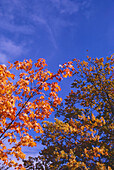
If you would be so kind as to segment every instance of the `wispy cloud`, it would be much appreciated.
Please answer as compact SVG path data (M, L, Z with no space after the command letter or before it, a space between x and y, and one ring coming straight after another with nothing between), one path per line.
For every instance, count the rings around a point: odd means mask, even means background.
M22 1L16 0L15 1L13 0L8 1L10 0L1 0L0 3L0 29L2 29L6 30L10 32L17 33L29 34L33 33L34 29L32 25L29 23L27 22L26 24L27 17L27 13L25 4Z
M77 14L81 10L85 10L89 5L91 0L76 1L68 0L46 0L38 1L34 0L30 3L28 3L28 0L23 1L21 0L1 0L0 4L1 4L3 10L0 10L0 28L7 31L14 33L14 35L18 33L27 35L31 34L33 35L37 33L37 28L41 25L43 26L43 30L46 34L48 38L53 45L56 50L58 47L57 38L64 26L65 27L75 26L77 25L75 21L70 19L69 16Z
M21 55L25 53L26 53L27 50L25 49L24 44L18 44L10 39L4 37L0 39L0 43L1 41L0 46L0 63L6 63L8 61L13 59L14 58L10 58L13 57L20 56Z
M76 24L76 20L75 20L78 13L78 12L83 11L84 15L88 16L87 10L90 5L90 1L92 0L75 1L69 0L52 0L46 1L41 1L46 3L39 3L37 7L36 5L36 9L38 6L38 10L35 10L35 11L31 17L36 27L38 27L39 24L43 25L43 27L48 34L50 39L53 44L53 45L56 49L58 48L58 44L57 40L61 33L64 28L70 27L72 28L73 26L76 30L76 28L78 24L77 22ZM72 19L71 21L71 15L75 15L74 20ZM40 10L39 8L40 5ZM44 11L45 8L45 13Z
M6 39L4 37L1 41L0 48L0 50L11 55L18 55L16 54L21 55L23 53L23 49L24 50L22 45L18 45L13 41L9 40L11 39Z
M32 18L36 26L41 25L42 25L44 29L48 34L49 39L50 39L53 44L53 45L57 50L57 44L54 34L52 27L50 26L46 19L41 16L39 16L35 14L31 16L33 17Z
M85 0L81 1L81 0L80 1L74 0L76 1L68 0L50 0L50 1L53 5L53 6L57 8L61 14L71 15L76 13L80 12L80 10L86 11L85 10L91 5L91 1L93 0Z
M64 1L60 0L54 0L56 1L50 0L57 9L59 9L60 13L72 14L78 12L79 10L79 4L76 0L75 2L70 0L62 0Z
M17 23L17 25L13 23L10 23L10 21L5 21L2 19L1 18L0 24L0 28L8 31L9 32L16 33L31 34L34 32L34 29L32 25L26 26L28 25L18 25Z

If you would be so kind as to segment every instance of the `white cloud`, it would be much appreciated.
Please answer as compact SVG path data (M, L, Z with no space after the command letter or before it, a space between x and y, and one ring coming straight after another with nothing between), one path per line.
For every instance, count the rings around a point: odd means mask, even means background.
M0 42L0 64L2 63L7 64L7 61L11 61L22 55L26 54L27 53L27 49L25 48L25 44L18 44L10 39L3 37L0 39L1 44Z
M0 46L0 62L4 63L9 60L11 56L14 57L19 56L27 52L26 48L25 50L25 45L23 44L18 44L15 42L7 38L4 37L0 39L0 43L1 41Z
M9 39L4 38L1 40L0 49L0 50L7 54L14 55L21 55L22 54L24 50L22 45L18 45L13 41Z
M51 41L52 42L54 47L57 49L57 45L53 30L50 25L49 25L47 21L44 17L36 15L33 15L32 18L36 25L40 24L44 26L42 27L46 30L44 31L48 31L47 32L49 36L48 36Z

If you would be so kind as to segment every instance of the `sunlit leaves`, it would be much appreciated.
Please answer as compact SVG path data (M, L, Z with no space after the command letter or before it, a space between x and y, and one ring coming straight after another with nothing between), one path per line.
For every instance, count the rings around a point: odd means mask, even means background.
M29 131L32 129L37 133L42 133L43 131L41 126L38 122L38 119L42 120L49 117L52 112L54 111L53 106L56 106L61 103L62 99L58 95L58 93L61 89L57 82L61 81L65 77L72 76L74 70L73 63L71 62L66 63L63 65L63 69L59 69L55 75L47 69L47 65L44 58L36 60L38 61L34 65L32 60L16 61L13 64L9 62L9 66L7 67L4 65L0 65L0 157L3 162L10 167L12 166L16 167L18 164L12 160L9 162L9 155L12 155L17 158L17 160L26 158L21 149L22 146L28 146L32 147L36 146L36 142L35 142L33 137L29 135ZM5 138L10 149L6 148L6 142L3 142ZM23 169L20 164L17 169Z
M114 63L113 54L109 57L103 58L97 58L93 59L87 55L87 61L80 61L76 59L72 60L76 63L76 68L72 67L72 72L74 69L74 75L75 79L72 85L73 90L68 95L65 100L65 105L58 106L54 106L54 108L57 113L60 117L62 115L63 121L56 119L54 123L45 121L43 124L44 132L41 137L37 137L36 140L41 142L45 147L41 152L39 158L42 162L42 163L49 164L50 169L81 169L83 170L88 169L103 170L109 169L113 169L113 131L114 129L112 109L114 104L114 93L113 68ZM67 66L65 68L65 64L60 66L59 73L63 74L64 77L71 76ZM56 96L54 92L51 93Z

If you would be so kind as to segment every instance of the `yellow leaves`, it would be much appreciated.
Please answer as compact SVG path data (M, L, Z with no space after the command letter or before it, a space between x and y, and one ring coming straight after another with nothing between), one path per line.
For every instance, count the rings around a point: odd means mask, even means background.
M104 117L101 117L101 119L104 125L105 125L105 121Z
M112 170L113 169L109 166L108 165L108 170Z
M27 91L30 92L30 87L27 87Z
M67 160L68 156L63 149L62 151L61 149L60 156L62 158L66 158Z
M90 116L88 116L88 120L90 120Z
M103 56L102 58L99 59L100 62L103 62L104 60Z
M84 152L86 156L87 153L87 149L85 147Z
M107 123L107 120L111 122L109 119L110 113L108 115L107 113L109 109L109 105L108 100L105 93L109 93L110 102L112 100L111 89L112 85L110 82L111 78L107 80L107 74L105 74L105 66L103 63L103 58L90 61L92 60L89 58L90 63L82 62L82 66L79 62L77 66L81 71L81 74L79 71L76 80L73 85L74 89L69 95L65 101L66 105L65 109L60 109L60 111L64 117L65 122L59 121L59 120L54 123L48 123L44 127L45 131L44 132L44 138L40 139L47 145L47 150L43 150L47 155L50 154L50 149L52 154L54 153L54 161L59 164L59 160L68 161L67 167L70 169L74 169L78 168L83 169L92 169L95 164L96 166L96 160L103 160L106 155L108 161L108 151L100 147L104 146L107 148L111 147L112 143L108 140L108 145L106 140L102 138L105 136L108 131L111 135L112 130L112 126ZM52 86L56 85L54 84L50 87L52 87L49 100L51 99L56 100L57 96L56 90ZM61 66L61 71L59 73L64 75L67 77L66 73L64 73L64 70L67 66L67 64ZM80 107L85 109L77 109L78 103L82 103L84 105ZM100 165L94 168L102 169L104 165L98 164ZM48 145L51 140L52 149L48 148ZM84 77L80 77L81 80L79 80L79 76L84 74ZM68 157L64 157L67 152ZM88 168L86 167L86 163L88 163ZM59 152L55 152L56 148ZM44 98L40 99L44 101L45 95ZM57 109L59 112L59 106ZM106 123L108 124L106 129ZM72 151L69 149L73 148ZM65 159L69 158L69 160ZM92 110L92 115L91 113Z
M13 66L10 63L10 69L20 70L19 80L16 82L10 80L15 78L14 74L10 73L5 66L0 66L0 92L1 96L0 101L0 115L2 115L0 120L1 124L0 128L0 132L2 135L6 129L5 136L7 137L9 143L13 143L14 147L3 157L5 162L9 156L9 153L13 155L18 159L20 158L24 158L23 154L20 149L21 149L22 146L28 146L32 147L37 146L32 136L28 135L29 131L33 129L36 133L41 133L44 131L38 123L38 119L42 120L49 117L54 110L51 104L55 107L61 103L62 98L58 97L58 93L61 89L58 83L63 78L71 77L74 73L81 77L81 80L77 79L76 83L74 83L74 87L78 90L75 92L71 91L71 92L67 99L66 103L68 104L63 113L68 115L69 119L66 118L67 122L57 121L53 124L49 124L48 129L52 131L54 134L57 129L56 135L53 135L51 139L58 142L62 144L63 139L65 139L65 146L69 149L73 145L73 149L69 151L70 158L69 165L71 169L74 165L83 169L84 163L76 160L76 153L80 157L84 151L86 159L82 156L84 160L93 160L93 156L100 158L99 155L103 154L107 156L108 152L101 148L94 149L90 149L91 141L97 145L101 136L96 134L98 133L98 128L99 128L106 124L105 112L107 112L106 107L110 105L108 105L107 98L103 104L104 98L104 93L108 90L110 101L112 97L111 91L112 83L111 85L112 78L105 79L107 74L112 71L111 64L109 63L105 65L102 63L104 62L103 58L93 60L88 55L88 59L91 63L84 61L81 62L75 59L74 59L77 63L77 70L75 70L72 62L70 62L63 64L56 74L51 73L46 67L47 65L44 59L38 59L35 65L35 70L32 64L32 60L25 60L22 62L16 61ZM68 155L64 149L65 147L58 153L57 161L60 158L68 159ZM104 115L99 118L94 117L97 116L84 108L91 108L99 113L101 109ZM84 110L75 108L76 102L82 103ZM1 142L1 146L4 152L6 150L6 146ZM15 133L8 133L6 128L10 125L8 131L10 131ZM20 137L18 142L17 138L18 135ZM14 162L10 162L11 165L15 164ZM101 101L99 95L102 95ZM11 120L13 122L10 126ZM105 127L103 130L105 134ZM18 145L21 146L19 150ZM73 114L72 120L70 119ZM16 84L14 86L12 82ZM112 128L110 125L108 128ZM0 152L0 158L2 155Z
M95 121L95 117L93 113L91 115L91 120L94 121Z
M97 164L97 168L100 170L106 170L106 168L105 164L99 162L95 163Z
M79 116L78 114L78 118L81 119L84 117L80 115Z
M83 61L82 63L84 66L88 66L88 62Z
M108 62L111 58L112 57L106 57L106 58Z
M50 111L53 112L55 110L52 108L50 108ZM62 101L62 98L59 99Z
M12 69L13 68L13 64L9 62L8 61L9 65L9 69Z
M73 73L74 70L75 72L75 69L73 65L73 62L70 61L70 62L64 64L61 66L60 64L61 69L59 69L58 74L59 77L61 73L62 75L63 76L58 78L57 76L57 80L61 80L63 78L61 77L68 78L66 77L71 77Z
M82 127L81 125L81 129L83 132L85 127L83 125Z

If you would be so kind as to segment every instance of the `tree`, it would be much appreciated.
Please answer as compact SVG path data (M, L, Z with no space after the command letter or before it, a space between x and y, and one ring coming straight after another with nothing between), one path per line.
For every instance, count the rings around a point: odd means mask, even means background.
M43 131L41 126L38 122L39 119L42 120L49 117L49 115L54 111L52 106L56 106L61 103L62 99L58 97L58 93L61 89L57 82L57 81L61 81L62 77L72 76L74 69L71 62L66 63L63 70L59 69L55 75L47 69L47 65L44 59L38 59L36 63L32 65L32 59L29 60L25 60L22 62L17 61L12 64L9 61L9 66L0 65L0 159L3 163L5 165L9 167L17 167L17 169L24 169L21 164L19 165L13 160L12 160L10 156L14 156L17 160L21 159L25 159L25 155L22 151L22 146L27 146L32 147L36 146L36 140L35 142L34 137L29 134L29 132L32 128L36 133L42 133ZM52 102L52 105L49 103Z
M55 170L57 169L64 170L68 169L73 170L85 170L89 169L94 170L110 170L114 168L113 161L113 117L114 97L113 69L114 60L112 55L104 60L104 58L97 59L91 59L91 57L88 57L88 62L84 61L80 62L79 60L74 59L76 62L76 66L75 79L72 85L72 89L68 96L67 96L65 100L65 104L66 105L62 104L54 108L57 117L63 116L63 120L55 119L55 122L51 122L45 121L43 123L44 133L36 138L36 140L41 142L44 148L40 153L39 159L44 165L48 164L50 168L49 169Z

